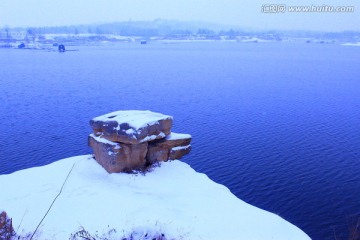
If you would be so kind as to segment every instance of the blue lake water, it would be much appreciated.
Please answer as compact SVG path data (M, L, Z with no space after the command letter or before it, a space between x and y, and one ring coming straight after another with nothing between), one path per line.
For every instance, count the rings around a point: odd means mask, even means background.
M315 239L347 239L349 229L360 216L360 48L335 45L295 43L225 43L219 42L164 44L151 42L146 45L131 43L102 47L79 47L80 51L63 53L25 50L0 49L0 174L7 174L18 170L47 164L66 157L92 153L87 144L87 137L91 130L88 122L92 118L115 110L134 109L152 110L174 116L173 131L193 134L193 151L183 159L197 171L205 173L213 180L227 186L236 196L249 203L277 214L298 226Z

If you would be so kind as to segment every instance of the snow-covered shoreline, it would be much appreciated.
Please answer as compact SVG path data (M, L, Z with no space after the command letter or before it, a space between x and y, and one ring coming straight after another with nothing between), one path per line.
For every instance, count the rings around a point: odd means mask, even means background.
M36 239L69 239L70 234L83 227L91 233L104 233L112 229L118 230L111 233L111 237L120 237L133 232L145 235L148 231L157 231L165 234L168 239L262 239L294 239L311 239L298 228L276 215L260 209L246 203L234 196L225 186L215 183L204 174L198 173L185 163L178 161L163 162L160 167L155 167L151 172L144 174L127 174L123 173L109 174L89 155L85 155L61 160L45 166L23 170L7 175L0 175L0 208L5 210L13 220L14 229L25 233L34 231L60 190L67 176L72 169L60 195L56 200L40 227L40 236Z
M358 43L348 43L340 44L343 46L358 46L359 47L360 46L360 42L356 42Z

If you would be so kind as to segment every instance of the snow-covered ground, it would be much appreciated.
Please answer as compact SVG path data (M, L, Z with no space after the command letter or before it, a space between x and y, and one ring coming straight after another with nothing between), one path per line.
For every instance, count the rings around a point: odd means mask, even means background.
M58 197L39 228L40 234L37 239L69 239L70 235L83 227L91 233L100 235L105 234L110 235L110 239L122 237L132 233L136 235L135 239L153 239L148 237L154 236L156 232L165 234L166 239L189 239L198 240L223 239L246 240L257 239L262 240L266 239L285 240L310 239L307 235L298 228L274 214L265 211L248 204L237 198L225 187L210 180L206 175L196 172L187 164L179 161L163 162L160 167L155 167L151 172L144 174L109 174L89 155L85 155L61 160L46 166L28 169L16 172L12 174L0 176L0 208L5 210L13 220L14 229L19 233L25 233L34 231L63 186L62 192Z
M345 46L360 46L360 42L356 42L358 43L345 43L341 45Z

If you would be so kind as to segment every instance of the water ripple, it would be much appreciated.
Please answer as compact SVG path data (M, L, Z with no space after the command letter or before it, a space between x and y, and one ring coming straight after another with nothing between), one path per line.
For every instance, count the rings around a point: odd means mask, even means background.
M193 137L193 151L183 159L198 171L206 173L212 179L227 186L238 197L261 208L274 212L303 229L314 239L333 239L334 233L343 239L347 239L348 219L359 217L360 195L360 170L358 166L360 143L360 89L358 61L360 57L360 49L343 48L337 45L281 44L196 43L165 45L153 43L146 46L127 44L109 47L81 48L79 52L61 54L32 51L18 51L0 50L6 58L0 58L0 66L8 66L0 70L0 95L1 107L0 124L0 173L5 174L21 169L47 164L62 158L90 153L90 149L86 143L90 128L87 123L92 117L120 109L148 109L175 116L174 131L191 133Z

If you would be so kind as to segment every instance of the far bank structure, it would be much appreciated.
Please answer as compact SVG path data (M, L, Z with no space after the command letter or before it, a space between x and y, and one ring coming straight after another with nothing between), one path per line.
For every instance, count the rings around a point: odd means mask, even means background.
M190 152L191 148L191 135L175 133L171 132L173 121L173 117L151 111L129 110L127 111L117 111L94 118L89 122L94 132L88 136L88 144L93 150L96 161L109 173L128 172L135 170L141 170L157 162L179 159Z

